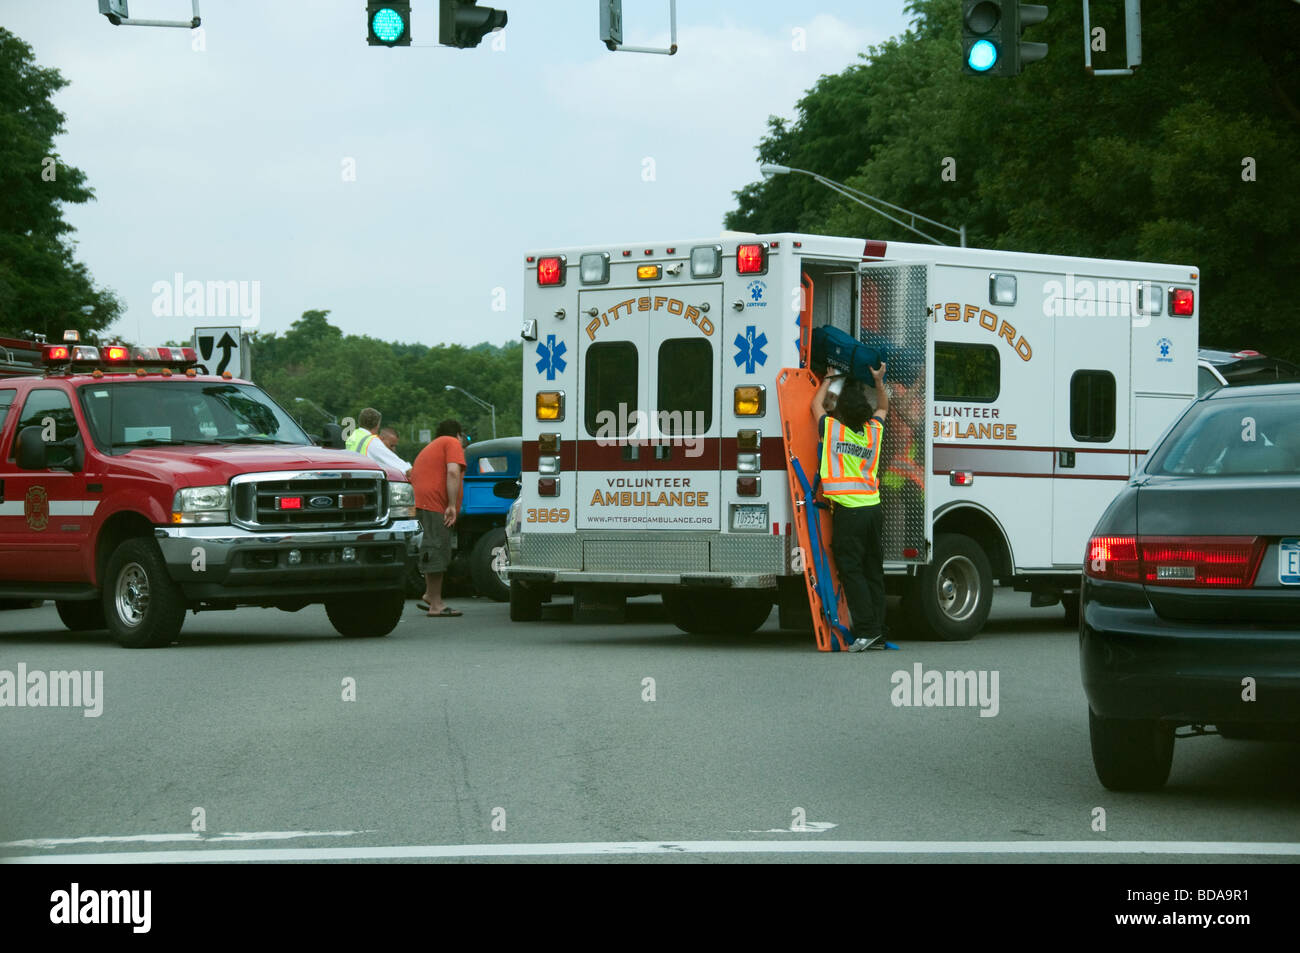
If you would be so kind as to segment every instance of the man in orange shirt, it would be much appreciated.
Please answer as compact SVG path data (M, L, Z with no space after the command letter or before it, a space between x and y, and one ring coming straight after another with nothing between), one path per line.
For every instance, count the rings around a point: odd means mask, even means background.
M435 439L418 454L411 471L411 479L415 492L417 514L424 534L419 561L426 578L426 591L427 617L455 617L463 614L443 603L441 595L443 576L451 561L453 530L463 499L463 474L467 463L462 449L466 439L459 421L448 419L438 425Z

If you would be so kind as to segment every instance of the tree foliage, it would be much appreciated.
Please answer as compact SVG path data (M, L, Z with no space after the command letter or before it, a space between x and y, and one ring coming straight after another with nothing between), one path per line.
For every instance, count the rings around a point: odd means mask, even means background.
M1143 64L1134 77L1089 77L1083 70L1082 20L1076 5L1053 3L1050 16L1027 37L1049 43L1049 56L1012 79L965 76L960 69L960 0L912 0L910 31L862 54L860 63L820 80L799 103L792 123L773 116L757 150L761 160L816 172L944 223L967 226L969 245L1057 254L1170 262L1195 266L1202 275L1201 338L1207 344L1256 347L1275 356L1300 359L1288 307L1300 293L1300 237L1293 226L1300 216L1294 158L1300 151L1300 5L1279 0L1171 0L1142 4ZM761 232L790 230L904 241L925 240L800 175L782 175L740 189L726 227ZM1123 0L1093 0L1092 25L1107 28L1106 51L1093 54L1095 67L1125 66Z
M96 288L85 266L75 260L71 226L63 219L62 205L86 203L94 197L83 172L60 161L53 139L64 131L64 116L52 103L53 94L68 84L57 70L37 67L30 46L0 26L0 331L15 334L27 330L46 334L50 340L59 340L63 328L75 327L89 333L85 339L94 340L94 332L108 327L122 311L121 301L110 291Z
M471 346L384 342L367 336L345 335L328 321L328 310L305 311L283 334L255 334L252 338L254 379L311 432L319 433L325 420L312 404L340 420L349 416L355 420L365 406L381 411L384 424L396 428L400 437L398 453L410 461L421 446L416 441L420 428L434 430L439 420L457 418L475 439L488 439L492 436L491 413L457 391L445 390L452 384L495 406L498 436L518 435L521 431L522 344L497 347L487 343Z

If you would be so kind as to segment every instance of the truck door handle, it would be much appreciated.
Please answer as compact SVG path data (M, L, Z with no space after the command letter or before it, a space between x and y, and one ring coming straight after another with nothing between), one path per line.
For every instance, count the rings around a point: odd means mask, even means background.
M1063 468L1075 468L1075 451L1069 450L1058 450L1058 467Z
M639 446L632 444L624 444L622 448L622 458L626 461L635 461L639 459Z

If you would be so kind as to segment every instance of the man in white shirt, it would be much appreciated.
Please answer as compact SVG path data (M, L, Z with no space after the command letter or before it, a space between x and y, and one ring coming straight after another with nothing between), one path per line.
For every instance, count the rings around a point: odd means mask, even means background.
M392 434L391 442L383 440L378 432L381 416L378 411L372 408L365 408L359 416L358 425L346 442L346 449L368 456L380 463L398 470L409 480L411 465L396 455L391 448L396 445L397 433L390 428L384 428Z

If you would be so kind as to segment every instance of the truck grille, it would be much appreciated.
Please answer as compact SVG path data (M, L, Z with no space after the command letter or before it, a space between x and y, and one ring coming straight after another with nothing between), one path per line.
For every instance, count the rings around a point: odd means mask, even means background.
M337 472L336 471L299 473L254 474L237 477L232 481L234 501L233 523L255 529L305 529L362 527L380 525L386 518L385 482L382 474L372 471Z

